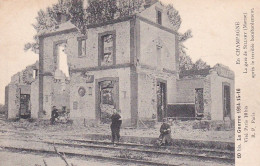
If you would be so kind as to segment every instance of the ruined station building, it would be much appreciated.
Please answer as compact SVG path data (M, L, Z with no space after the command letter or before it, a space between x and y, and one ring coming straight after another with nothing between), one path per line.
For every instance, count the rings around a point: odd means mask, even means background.
M66 110L70 112L70 118L78 122L83 121L97 123L106 123L113 108L121 110L124 126L134 126L152 121L160 121L164 118L169 117L195 118L199 116L206 120L222 121L226 119L234 120L234 73L224 66L218 65L201 73L185 73L179 78L178 33L174 31L168 17L166 8L158 2L151 5L141 12L132 16L121 18L98 24L88 26L87 35L82 35L72 23L68 22L61 23L57 29L43 33L39 36L40 44L38 77L31 83L30 93L21 89L16 102L23 102L23 93L29 94L28 105L31 118L38 118L49 119L51 115L52 105L61 110ZM23 103L16 107L8 110L8 118L20 117ZM11 88L16 83L11 83L7 89L6 100L12 103Z

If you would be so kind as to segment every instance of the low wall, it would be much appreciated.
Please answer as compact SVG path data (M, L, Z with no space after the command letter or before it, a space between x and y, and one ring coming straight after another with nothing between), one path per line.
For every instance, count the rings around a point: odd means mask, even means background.
M187 117L194 118L195 116L195 105L193 104L169 104L167 108L167 116L170 117L185 117L189 118Z

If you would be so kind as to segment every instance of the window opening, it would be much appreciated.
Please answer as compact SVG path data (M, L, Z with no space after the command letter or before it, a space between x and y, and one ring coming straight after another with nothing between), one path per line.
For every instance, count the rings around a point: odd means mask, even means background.
M55 77L56 75L56 79L62 79L64 78L64 74L68 79L69 77L69 72L68 61L68 57L66 53L65 52L65 43L61 44L56 45L57 57L58 62L57 65L56 69L57 69L61 72L56 72Z
M204 112L204 103L203 92L203 88L196 88L195 91L195 107L196 113L197 115L205 113Z
M38 75L38 71L39 70L35 69L33 71L33 79L36 79Z
M162 12L161 11L157 11L157 23L161 25L162 25Z
M86 39L81 39L79 42L79 57L83 57L86 56Z
M114 64L113 63L113 45L114 47L113 42L114 44L113 39L114 41L113 36L112 34L107 34L109 35L104 35L102 38L102 48L101 61L101 65L105 66L110 65Z

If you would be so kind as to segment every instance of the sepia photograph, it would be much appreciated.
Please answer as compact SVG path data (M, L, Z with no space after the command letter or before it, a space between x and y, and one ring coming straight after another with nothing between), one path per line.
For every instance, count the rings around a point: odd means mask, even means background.
M129 165L146 166L150 165L161 166L255 166L260 164L257 158L257 152L260 148L257 124L257 114L260 104L258 71L260 26L258 21L260 14L260 2L256 0L222 1L218 0L40 0L0 0L0 156L0 166L84 166L93 165L102 166Z

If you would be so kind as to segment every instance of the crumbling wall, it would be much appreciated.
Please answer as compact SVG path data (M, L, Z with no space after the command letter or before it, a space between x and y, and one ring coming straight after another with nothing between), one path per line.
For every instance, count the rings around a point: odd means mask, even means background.
M209 75L205 77L204 82L203 96L204 102L204 119L210 120L211 118L211 101L212 103L211 94L211 79L210 75Z
M167 13L167 8L166 10L165 6L161 5L159 1L158 3L154 4L152 7L148 8L145 10L140 14L141 16L146 18L147 19L148 19L153 22L157 23L157 12L158 10L162 12L162 24L163 26L168 28L173 29L173 27L169 20Z
M70 89L69 82L66 82L64 77L62 80L58 79L53 78L55 77L49 76L45 76L43 80L44 87L43 88L43 95L44 93L43 100L43 111L44 113L43 118L45 119L49 119L51 116L52 107L55 106L59 109L61 110L64 105L68 111L70 108L70 102L69 98L70 94ZM35 108L35 109L39 109L36 105ZM34 86L35 89L39 88L35 86ZM37 93L34 94L37 95Z
M138 90L138 117L141 119L152 119L153 115L157 116L157 95L156 91L157 87L157 80L160 79L167 82L167 104L176 102L176 81L178 66L176 65L177 61L178 53L176 39L177 35L173 32L165 31L160 25L156 26L152 25L147 21L140 19L139 25L140 37L137 39L140 39L140 49L137 45L137 49L140 51L140 55L137 55ZM141 16L146 17L153 22L156 22L156 6L162 9L164 8L159 4L154 6L141 13ZM163 10L163 26L168 25L166 25L165 14ZM147 15L151 15L155 17L147 17Z
M140 119L152 119L153 114L156 115L157 115L157 94L156 96L157 81L155 77L152 77L144 73L140 73L142 74L138 74L138 115Z
M39 68L38 60L35 64L28 66L23 70L22 71L17 73L11 77L11 82L7 87L5 92L8 99L7 104L7 118L19 118L20 114L20 94L28 94L30 95L30 99L31 101L34 100L34 95L32 99L31 92L36 93L34 89L36 88L31 89L31 87L34 81L38 79L38 77L37 75L34 79L34 70L38 70ZM29 109L32 110L32 105L35 106L35 101L33 102L29 102L31 103ZM36 85L37 87L39 86L37 85Z
M33 83L32 81L31 88L31 117L34 118L38 118L39 106L39 79L35 80Z
M170 103L174 103L176 100L176 78L174 75L160 72L151 70L147 70L143 69L145 70L138 70L138 117L143 120L150 120L154 118L154 116L157 116L157 82L158 80L162 80L166 82L167 97L166 105Z
M70 87L69 82L70 81L62 79L64 80L55 80L53 84L53 92L52 96L53 102L52 104L56 106L56 108L61 110L63 108L61 107L66 107L66 109L70 109L70 102L69 98L70 94Z
M17 85L18 84L9 84L8 87L8 117L7 117L8 119L19 118L20 99L20 90Z
M96 81L100 79L108 80L111 78L119 78L119 109L121 110L122 118L124 123L130 123L131 116L130 103L130 93L131 95L130 86L130 68L123 68L119 69L110 69L105 71L107 72L101 71L95 71L87 72L87 75L93 76L93 82L88 82L86 76L84 79L83 73L74 73L71 75L70 90L70 99L71 117L77 119L77 118L81 119L85 118L89 121L97 119L96 118L96 104L98 104L98 101L96 101L96 96L99 91L98 87L96 87ZM80 96L79 92L79 88L85 88L85 96Z
M223 83L228 83L230 86L230 98L231 104L230 102L231 110L231 119L233 120L235 116L234 117L235 111L235 94L234 80L232 79L219 76L217 72L216 71L212 71L210 75L211 77L211 119L214 120L222 120L224 119L223 114Z
M60 106L69 103L71 118L78 118L95 119L96 104L95 97L96 90L95 81L89 83L84 77L86 70L91 69L86 75L95 75L94 79L98 79L106 77L120 77L119 82L120 109L122 109L124 119L125 118L130 118L130 87L129 83L130 67L125 68L113 69L114 67L108 70L100 70L98 66L99 34L107 32L115 31L116 43L116 65L125 65L130 63L130 21L126 21L100 27L96 27L88 29L86 37L78 32L74 32L63 34L62 32L55 35L44 38L43 63L43 73L49 76L44 76L43 81L43 95L44 99L43 108L46 112L46 116L50 115L51 106L54 105ZM66 87L64 93L60 89L61 84L58 84L51 81L55 74L55 70L57 67L55 63L55 44L65 42L65 52L68 57L68 66L70 69L70 83L66 84L71 88ZM86 56L79 56L79 41L82 38L86 39ZM82 96L79 96L79 88L84 87L86 95ZM47 103L46 98L50 99Z
M70 109L71 107L70 116L72 118L78 118L95 119L95 97L94 99L95 91L95 86L93 82L91 83L86 83L86 79L80 74L82 73L74 73L71 75L70 90ZM79 89L82 88L84 88L85 92L85 94L81 96L79 93Z
M177 72L178 68L176 62L178 62L178 59L176 59L178 53L177 49L178 51L176 40L176 35L172 33L166 31L158 27L149 24L143 21L140 21L140 52L139 63L142 65L146 65L150 67L154 67L161 70L165 69L173 72Z
M203 92L204 90L204 79L206 78L194 78L192 79L185 79L177 80L177 103L194 103L195 105L195 89L198 88L203 88Z
M115 31L116 45L115 43L116 50L116 54L115 52L116 58L116 64L123 64L130 63L130 21L124 21L126 22L122 22L108 25L95 28L92 28L88 29L87 39L86 44L87 48L87 54L85 58L80 58L76 59L76 57L73 61L73 63L78 69L77 64L81 64L84 63L83 68L90 67L94 67L98 66L98 51L99 47L98 43L99 43L98 38L99 34L101 34L105 32L111 32ZM83 62L82 61L81 59L83 59Z
M54 78L51 76L45 76L43 80L43 86L44 84L43 89L43 114L44 112L43 118L45 119L49 119L51 117L51 113L53 104L53 90ZM41 111L40 109L39 111Z

